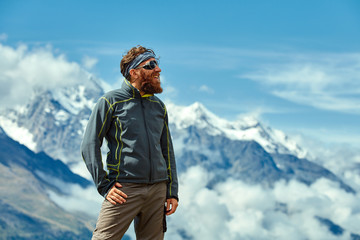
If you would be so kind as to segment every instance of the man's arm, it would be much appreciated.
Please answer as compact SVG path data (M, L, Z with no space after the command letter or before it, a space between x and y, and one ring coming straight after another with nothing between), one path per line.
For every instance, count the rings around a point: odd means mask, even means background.
M169 183L168 181L167 195L167 199L172 199L176 200L176 206L177 206L178 198L178 183L176 165L174 152L172 142L171 136L168 124L168 116L166 113L164 127L161 139L161 146L163 155L167 165L168 175ZM169 208L171 204L167 204L167 208ZM171 205L175 206L175 203Z
M88 169L91 174L98 191L101 195L105 197L108 191L114 184L114 182L109 180L106 172L103 167L101 152L101 148L104 136L110 127L112 111L113 111L112 107L108 100L104 97L102 97L95 106L89 120L84 134L83 141L81 145L81 153L84 161Z

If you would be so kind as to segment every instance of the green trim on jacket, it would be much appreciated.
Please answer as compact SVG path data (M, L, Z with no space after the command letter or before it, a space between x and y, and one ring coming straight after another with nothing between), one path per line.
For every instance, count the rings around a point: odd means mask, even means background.
M168 184L167 198L178 198L178 185L175 158L170 131L168 125L168 114L164 103L158 97L151 95L146 95L142 97L137 89L135 88L125 79L121 89L114 90L107 93L99 99L93 110L86 128L81 148L81 153L84 161L89 171L100 194L105 197L108 191L115 182L148 183L155 183L167 180ZM104 137L107 141L109 150L106 161L108 172L104 170L101 155L101 148Z

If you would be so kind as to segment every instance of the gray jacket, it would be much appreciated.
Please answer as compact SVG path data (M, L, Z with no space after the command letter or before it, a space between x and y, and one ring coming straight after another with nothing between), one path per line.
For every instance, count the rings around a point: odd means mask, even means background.
M138 90L135 88L125 79L121 89L114 90L107 93L100 99L94 108L86 128L81 148L82 157L87 167L91 174L100 194L105 197L115 182L148 183L155 183L164 181L168 182L167 198L178 198L178 185L175 158L168 123L168 116L166 108L164 104L160 99L153 95L141 96ZM107 165L108 173L104 170L102 161L100 148L104 137L107 141L109 149L107 156Z

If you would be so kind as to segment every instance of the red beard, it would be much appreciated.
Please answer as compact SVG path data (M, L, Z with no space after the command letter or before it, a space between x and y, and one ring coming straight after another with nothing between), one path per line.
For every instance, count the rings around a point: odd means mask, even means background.
M149 75L151 76L146 76L145 72L143 75L143 80L141 84L141 89L139 90L143 92L146 94L151 94L162 93L163 89L161 87L160 82L159 82L154 78L155 74Z

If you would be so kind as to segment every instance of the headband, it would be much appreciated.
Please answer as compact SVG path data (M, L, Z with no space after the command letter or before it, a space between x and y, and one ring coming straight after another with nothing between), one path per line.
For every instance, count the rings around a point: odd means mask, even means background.
M151 58L156 58L156 57L153 53L149 52L145 52L137 56L134 60L129 63L125 70L124 75L124 76L127 80L130 74L131 73L129 73L131 69L135 69L138 65L144 61L145 61Z

